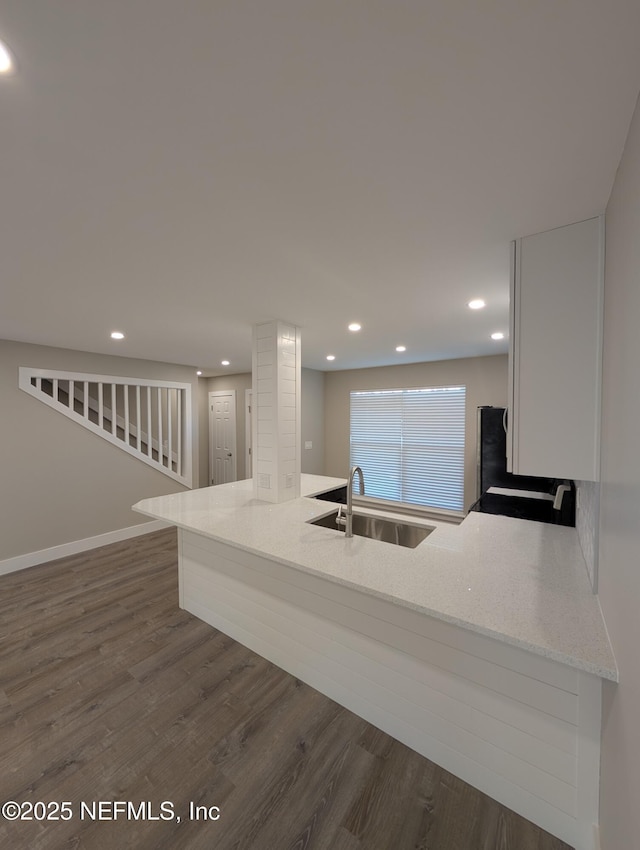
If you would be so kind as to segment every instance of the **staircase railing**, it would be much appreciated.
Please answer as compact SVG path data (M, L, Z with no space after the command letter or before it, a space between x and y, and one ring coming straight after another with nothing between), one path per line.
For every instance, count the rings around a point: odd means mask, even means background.
M192 449L191 384L125 377L66 372L27 367L19 367L19 386L22 390L135 457L188 487L192 487Z

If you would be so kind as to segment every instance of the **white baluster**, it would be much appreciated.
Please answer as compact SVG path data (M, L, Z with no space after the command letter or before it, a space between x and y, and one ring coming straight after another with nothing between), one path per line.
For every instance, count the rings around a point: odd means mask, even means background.
M124 386L123 384L124 400L124 440L126 445L129 445L130 439L129 405L129 387L126 383Z
M117 409L116 388L116 384L112 382L111 387L111 418L112 416L111 425L111 431L113 436L117 436Z
M173 390L168 387L166 392L167 398L167 434L168 456L168 466L169 470L173 470L172 451L172 406Z
M152 456L152 430L151 407L151 386L146 386L147 402L147 454L150 459Z
M177 462L176 471L178 475L182 475L182 428L183 406L183 391L179 389L176 390L177 398Z
M162 419L162 399L161 401L162 391L161 387L157 387L157 402L158 424L158 437L157 441L158 447L158 462L161 466L164 465L163 451L162 440L163 436Z

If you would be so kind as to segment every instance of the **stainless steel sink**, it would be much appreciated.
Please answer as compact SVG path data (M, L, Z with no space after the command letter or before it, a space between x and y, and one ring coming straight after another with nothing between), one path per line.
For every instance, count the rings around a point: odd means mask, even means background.
M353 534L385 542L410 548L414 548L426 538L436 528L432 526L426 526L392 520L387 518L353 513ZM337 510L318 519L309 521L311 524L343 532L345 528L336 525Z

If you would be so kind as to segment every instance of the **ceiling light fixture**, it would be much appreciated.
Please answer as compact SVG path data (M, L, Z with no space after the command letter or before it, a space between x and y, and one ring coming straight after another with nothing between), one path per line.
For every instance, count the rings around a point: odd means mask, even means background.
M348 325L348 329L353 332L356 332L361 330L361 326L358 322L354 322Z
M14 71L15 65L11 53L5 44L0 41L0 74L8 75Z
M197 377L202 376L202 372L201 370L197 370L196 373Z
M504 333L500 332L495 332L491 334L491 339L496 340L500 340L504 339Z
M484 308L486 306L486 302L482 299L474 299L467 303L469 308L475 310Z
M221 365L225 366L229 366L230 365L230 361L226 360L222 360L224 361L221 361Z
M406 350L406 346L402 345L400 345L395 347L396 352L405 352Z
M326 358L329 361L333 361L336 359L334 355L327 355Z
M117 331L113 331L110 335L112 339L116 340L120 340L124 339L125 335L123 332Z

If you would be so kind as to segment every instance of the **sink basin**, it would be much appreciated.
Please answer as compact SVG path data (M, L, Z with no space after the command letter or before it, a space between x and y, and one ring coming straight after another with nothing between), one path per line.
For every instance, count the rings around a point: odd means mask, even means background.
M335 488L313 495L312 498L319 499L336 503L345 504L347 503L347 486L344 485L339 487Z
M398 521L386 518L353 513L353 535L360 536L410 548L414 548L426 538L436 528L432 526L427 526ZM336 525L337 511L308 522L312 524L344 533L344 527Z

